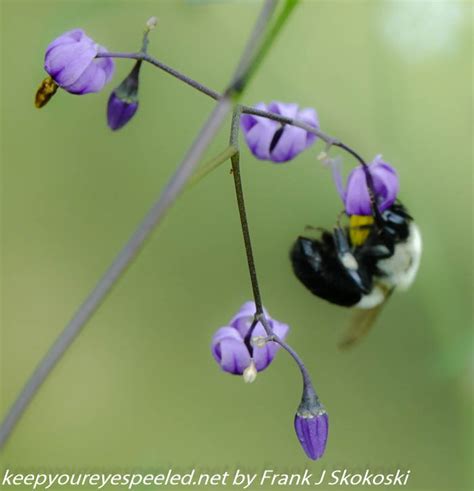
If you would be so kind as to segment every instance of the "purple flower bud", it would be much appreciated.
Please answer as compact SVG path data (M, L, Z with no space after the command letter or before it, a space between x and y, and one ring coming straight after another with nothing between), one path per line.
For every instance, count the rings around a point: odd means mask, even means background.
M108 52L105 48L97 44L80 29L65 32L48 45L45 55L44 68L57 84L65 90L74 94L86 94L100 91L113 76L115 65L111 58L95 58L98 53Z
M317 397L309 401L302 401L302 402L295 416L294 425L297 436L304 450L308 457L314 460L321 458L324 453L328 436L328 415Z
M261 160L268 160L278 163L289 161L314 143L317 136L302 129L291 125L283 125L278 122L262 117L244 113L241 117L241 126L248 146L254 156ZM278 102L272 102L267 106L263 102L254 106L258 109L270 112L293 119L298 119L318 129L319 123L316 111L311 108L305 108L300 110L297 104L289 104Z
M135 64L132 70L129 74L118 87L114 89L109 98L107 109L107 119L109 127L113 130L121 129L134 115L138 108L138 96L139 74L142 61L138 60Z
M255 310L255 306L254 302L247 302L240 308L238 313L232 318L228 326L222 327L214 334L211 347L214 358L224 371L234 374L242 375L252 362L252 356L245 342L245 339L251 327ZM262 371L272 362L280 346L273 342L268 342L262 347L253 346L253 362L257 371ZM265 310L265 315L274 333L282 339L286 338L289 328L289 326L269 317ZM253 331L251 337L266 336L266 333L262 325L258 322Z
M124 126L134 115L138 108L138 102L128 102L120 98L113 91L110 96L108 101L107 112L107 116L108 126L113 130L117 130Z

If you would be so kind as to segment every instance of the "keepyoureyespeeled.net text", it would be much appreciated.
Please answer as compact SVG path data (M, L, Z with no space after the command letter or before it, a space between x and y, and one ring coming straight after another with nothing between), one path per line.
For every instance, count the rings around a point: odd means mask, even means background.
M1 481L1 487L29 486L34 490L38 489L45 490L68 486L95 488L99 490L108 486L115 486L130 490L138 486L174 486L178 485L199 486L209 485L214 486L221 484L226 473L209 474L203 473L197 474L195 469L185 474L175 474L170 469L167 473L157 474L133 473L39 473L18 473L6 468Z
M30 486L33 490L39 489L45 490L68 486L95 488L99 490L108 486L115 486L130 490L138 486L174 486L178 485L191 486L203 486L207 485L216 486L224 483L229 476L228 472L212 474L198 472L194 469L187 473L174 473L171 469L166 473L151 474L139 473L28 473L14 472L6 468L0 483L2 487Z

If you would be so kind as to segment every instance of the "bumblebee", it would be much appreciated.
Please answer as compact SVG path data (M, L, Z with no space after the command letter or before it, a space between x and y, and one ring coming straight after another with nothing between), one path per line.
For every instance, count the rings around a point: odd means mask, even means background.
M302 236L298 237L291 250L290 257L295 275L313 294L330 302L342 306L360 309L347 336L341 343L341 347L348 347L368 332L385 302L396 288L403 290L408 288L414 280L420 263L422 243L419 229L403 205L397 201L375 219L371 216L350 215L348 227L336 226L332 233L323 229L319 239L315 239Z

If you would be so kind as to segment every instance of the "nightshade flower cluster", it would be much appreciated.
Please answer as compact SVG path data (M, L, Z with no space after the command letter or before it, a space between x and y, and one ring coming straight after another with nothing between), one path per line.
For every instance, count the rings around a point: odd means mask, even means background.
M74 29L63 34L50 43L46 50L44 68L58 86L71 93L81 95L89 93L99 92L111 80L115 68L114 61L110 58L95 58L98 53L108 52L105 48L86 35L82 29Z
M362 166L357 166L349 175L345 189L342 183L342 177L339 169L335 169L334 175L335 183L348 215L372 215L371 203L366 180L366 176ZM399 181L397 172L391 165L383 161L381 155L377 155L368 168L373 180L374 190L378 208L381 213L393 204L397 198L399 187Z
M313 144L316 140L316 135L296 126L288 125L283 125L279 122L251 114L242 114L241 119L241 127L248 146L254 156L261 160L268 160L277 163L282 163L291 160ZM274 101L267 105L263 103L256 104L255 108L293 119L301 120L311 126L319 129L319 121L316 111L311 108L299 109L299 105L279 102Z
M258 372L264 370L273 360L280 346L273 342L266 342L263 347L253 346L253 357L244 341L250 330L256 309L254 302L246 302L241 307L237 313L230 321L228 325L217 330L212 339L212 343L211 347L213 356L222 369L229 373L242 376L247 368L248 370L250 382L253 368ZM269 317L267 312L264 309L264 313L274 333L282 339L285 339L289 330L289 326ZM266 333L263 326L259 323L255 327L250 337L266 337Z
M282 346L297 363L303 377L303 395L294 419L294 428L298 439L307 456L315 460L321 458L324 453L328 436L328 415L315 392L308 372L299 356L285 341L289 331L289 326L270 317L264 308L263 315L256 316L257 308L255 302L246 302L226 325L218 329L212 338L211 351L214 358L224 372L242 376L245 382L253 382L258 373L269 366ZM107 123L111 130L118 130L128 123L138 111L138 95L140 71L143 60L151 61L159 67L159 62L147 56L148 32L156 26L157 20L153 17L147 21L140 56L112 53L106 56L107 50L85 34L82 29L75 29L64 33L49 44L45 54L44 67L49 76L44 80L37 93L35 103L37 107L43 107L60 87L71 94L81 95L101 91L113 76L115 67L113 59L109 56L133 58L136 62L129 74L110 94L107 106ZM312 108L300 108L297 104L274 101L269 104L260 103L255 106L256 110L267 113L266 117L245 112L241 115L240 126L250 151L257 159L279 163L288 162L314 144L318 136L326 142L326 151L332 145L337 145L357 156L350 148L318 131L312 132L310 127L319 130L320 126L316 110ZM336 186L348 215L373 215L373 210L368 188L373 191L378 211L383 212L393 204L397 198L399 184L397 172L378 155L369 166L358 166L350 173L345 186L342 178L340 157L329 158L325 151L320 155L332 168ZM241 218L247 249L251 251L247 220ZM237 179L236 186L239 208L245 214L242 190L238 191ZM175 75L196 88L200 85L176 71ZM256 273L253 268L252 284L258 292ZM288 123L297 121L305 123L307 130L298 126ZM234 114L239 114L244 106L239 106ZM252 262L249 258L249 269L252 273Z

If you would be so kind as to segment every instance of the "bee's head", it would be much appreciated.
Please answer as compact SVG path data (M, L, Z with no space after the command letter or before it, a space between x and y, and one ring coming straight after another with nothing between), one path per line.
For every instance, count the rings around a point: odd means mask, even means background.
M381 215L381 221L379 226L372 215L350 215L349 220L349 235L352 246L358 247L364 244L372 231L381 232L395 241L403 241L408 237L409 231L409 222L413 220L405 208L401 203L397 202L384 211Z

